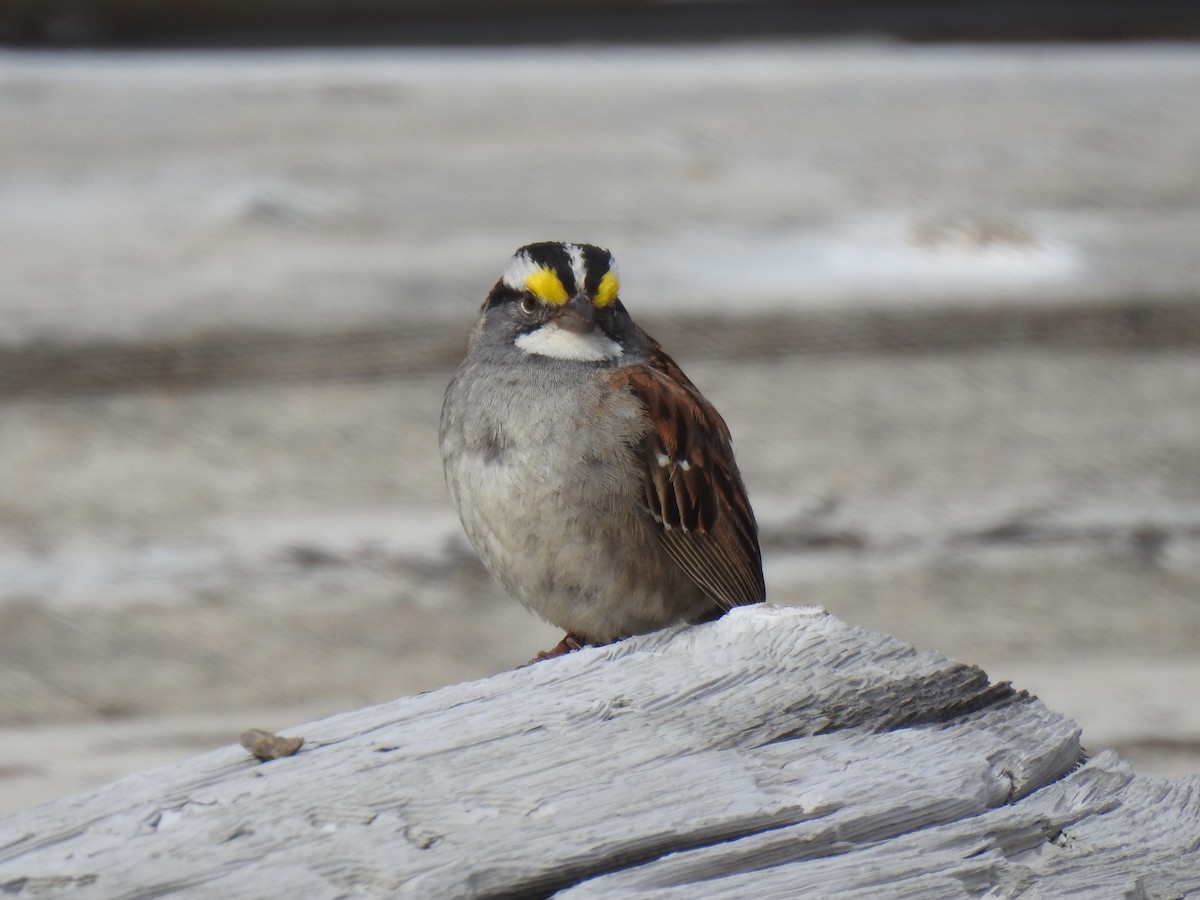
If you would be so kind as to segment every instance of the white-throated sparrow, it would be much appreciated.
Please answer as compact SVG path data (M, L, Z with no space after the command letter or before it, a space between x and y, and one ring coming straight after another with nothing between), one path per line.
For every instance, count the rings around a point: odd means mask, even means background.
M484 303L465 358L448 387L441 416L440 441L447 483L470 542L510 595L568 634L543 659L589 644L601 644L682 621L701 621L718 617L733 606L763 601L765 593L756 523L735 463L725 422L657 342L635 325L618 297L617 267L609 251L586 244L543 242L518 249Z

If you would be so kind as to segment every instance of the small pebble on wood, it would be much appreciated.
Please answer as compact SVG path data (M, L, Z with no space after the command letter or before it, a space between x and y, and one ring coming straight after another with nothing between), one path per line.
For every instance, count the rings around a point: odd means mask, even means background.
M259 760L268 761L296 754L303 744L304 737L285 737L260 729L249 729L240 735L239 744Z

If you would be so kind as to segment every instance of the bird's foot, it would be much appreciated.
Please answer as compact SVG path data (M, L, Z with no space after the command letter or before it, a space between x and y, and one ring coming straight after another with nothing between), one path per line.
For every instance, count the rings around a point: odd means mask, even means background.
M539 652L522 667L546 660L555 658L581 649L586 645L583 639L571 633L567 633L556 646L549 650Z

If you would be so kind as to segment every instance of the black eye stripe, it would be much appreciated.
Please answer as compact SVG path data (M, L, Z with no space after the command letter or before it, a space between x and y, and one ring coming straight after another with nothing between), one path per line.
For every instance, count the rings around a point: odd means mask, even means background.
M519 298L521 293L512 289L501 281L496 284L489 293L483 305L484 308L491 308Z

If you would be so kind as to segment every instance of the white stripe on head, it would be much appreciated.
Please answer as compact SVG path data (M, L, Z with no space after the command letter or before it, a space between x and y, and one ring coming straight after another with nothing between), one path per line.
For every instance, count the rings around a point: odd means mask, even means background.
M582 248L577 245L572 243L564 244L564 249L566 250L575 282L575 292L583 290L586 277L586 270Z
M596 362L616 359L623 355L623 348L605 335L597 331L579 334L549 323L531 332L519 335L513 343L525 353L561 360L591 362Z
M532 259L527 252L522 251L511 258L504 271L502 277L503 284L516 291L525 291L527 287L527 280L529 276L539 271L542 267Z

